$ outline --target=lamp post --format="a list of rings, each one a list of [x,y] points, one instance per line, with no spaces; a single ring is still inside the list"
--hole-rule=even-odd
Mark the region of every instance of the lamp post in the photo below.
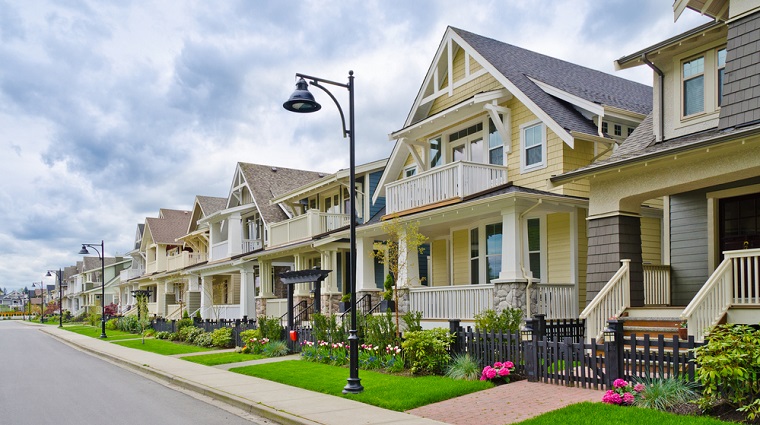
[[[59,297],[58,304],[59,302],[59,328],[62,328],[62,278],[63,274],[62,269],[56,270],[48,270],[46,274],[47,278],[53,275],[50,273],[56,273],[58,281]]]
[[[358,372],[358,343],[356,311],[356,208],[355,204],[356,196],[355,171],[355,132],[354,109],[354,80],[353,71],[349,71],[347,84],[340,83],[311,76],[297,73],[296,89],[288,100],[282,106],[287,110],[299,113],[306,113],[315,112],[321,109],[321,105],[316,101],[308,89],[309,84],[321,89],[333,100],[340,114],[342,124],[343,136],[349,138],[350,152],[350,261],[349,281],[351,306],[351,321],[349,333],[349,378],[342,392],[355,394],[363,391]],[[343,110],[334,95],[319,83],[331,85],[347,89],[349,97],[349,125],[347,128]]]
[[[84,255],[89,254],[87,247],[93,248],[98,254],[101,261],[101,304],[102,308],[101,321],[102,332],[100,338],[104,339],[107,338],[106,332],[105,309],[105,284],[104,261],[104,243],[102,240],[99,245],[100,247],[100,252],[97,248],[98,244],[82,244],[81,249],[78,254]]]

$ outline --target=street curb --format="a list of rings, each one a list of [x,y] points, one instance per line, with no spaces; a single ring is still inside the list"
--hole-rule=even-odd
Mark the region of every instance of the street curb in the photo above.
[[[225,403],[248,413],[254,414],[285,425],[325,425],[320,422],[313,421],[266,405],[236,396],[190,381],[178,376],[166,373],[153,369],[148,365],[143,365],[106,353],[101,352],[96,349],[79,345],[72,341],[59,336],[43,328],[43,332],[74,348],[105,359],[122,367],[133,369],[152,376],[166,382]]]

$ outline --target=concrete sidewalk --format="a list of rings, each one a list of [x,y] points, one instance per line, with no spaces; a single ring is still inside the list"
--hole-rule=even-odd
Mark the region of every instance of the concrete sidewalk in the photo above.
[[[81,335],[51,326],[39,326],[43,331],[74,347],[186,389],[226,403],[245,411],[284,424],[328,424],[332,425],[355,424],[462,424],[498,425],[518,422],[567,405],[584,401],[600,401],[604,391],[573,388],[521,381],[414,409],[406,413],[392,411],[339,397],[319,393],[231,372],[226,369],[254,363],[277,361],[281,359],[271,359],[211,367],[182,360],[176,356],[166,356],[124,347],[102,340]]]

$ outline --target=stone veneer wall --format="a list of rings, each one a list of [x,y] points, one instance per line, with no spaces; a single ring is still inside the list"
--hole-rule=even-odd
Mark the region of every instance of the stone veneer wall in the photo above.
[[[517,308],[522,310],[523,314],[527,315],[528,309],[527,290],[527,283],[523,282],[513,282],[509,283],[494,283],[494,310],[498,313],[500,313],[508,308]],[[531,290],[530,311],[534,313],[537,311],[537,300],[538,290]]]

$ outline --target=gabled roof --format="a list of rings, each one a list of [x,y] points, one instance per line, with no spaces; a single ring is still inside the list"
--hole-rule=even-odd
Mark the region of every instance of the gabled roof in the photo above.
[[[204,216],[209,215],[220,210],[224,209],[226,205],[227,199],[223,197],[219,197],[203,196],[198,195],[196,198],[199,206]]]
[[[93,270],[100,270],[101,264],[100,257],[83,257],[82,267],[80,273]],[[104,257],[103,266],[108,267],[118,262],[123,261],[123,257]]]
[[[272,223],[288,219],[289,217],[282,208],[288,208],[280,205],[270,205],[270,200],[289,191],[324,177],[327,173],[316,172],[265,165],[239,162],[238,166],[252,195],[262,217],[266,223]]]
[[[162,209],[160,211],[160,218],[147,218],[145,223],[148,231],[154,243],[159,244],[175,244],[178,237],[185,236],[191,215],[189,211]]]

